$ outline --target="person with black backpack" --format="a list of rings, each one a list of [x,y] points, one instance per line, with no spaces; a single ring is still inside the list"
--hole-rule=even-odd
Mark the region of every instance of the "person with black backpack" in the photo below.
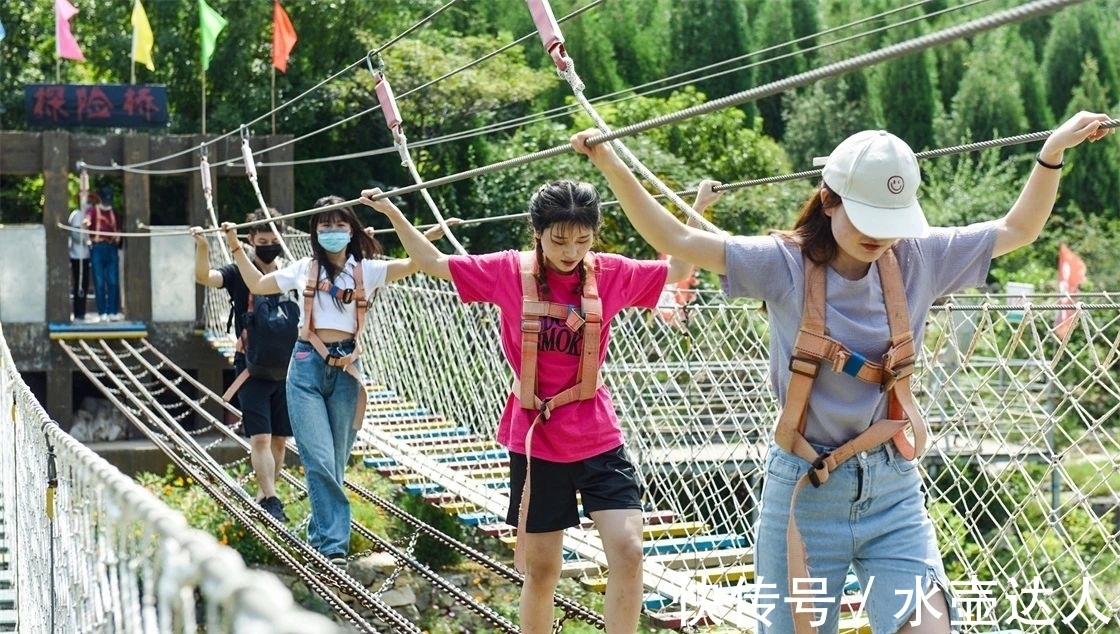
[[[337,195],[317,199],[315,208],[327,207],[311,216],[309,223],[312,255],[268,273],[258,269],[238,242],[235,224],[223,223],[227,242],[248,288],[259,295],[301,291],[299,337],[292,352],[287,379],[288,408],[301,463],[304,468],[311,514],[307,530],[308,543],[336,566],[345,569],[350,545],[351,510],[344,483],[345,471],[367,404],[360,343],[368,305],[375,290],[419,270],[410,259],[386,259],[372,229],[363,227],[353,208]],[[444,234],[435,226],[424,235],[434,241]]]
[[[242,415],[242,426],[250,441],[250,460],[258,485],[256,498],[261,507],[281,522],[288,522],[283,503],[276,493],[275,485],[283,468],[287,439],[293,435],[287,407],[286,380],[288,364],[298,333],[299,309],[297,293],[251,294],[235,263],[231,262],[219,268],[210,268],[208,243],[199,226],[190,230],[196,241],[195,281],[207,287],[227,289],[231,300],[231,320],[239,337],[234,359],[235,380],[222,398],[228,402],[236,392]],[[280,237],[273,230],[283,231],[281,222],[250,226],[248,233],[249,245],[252,249],[251,263],[259,272],[268,273],[277,270],[286,263],[280,256],[282,252]],[[264,218],[258,211],[247,215],[246,222],[252,222]],[[280,215],[275,210],[269,209],[272,216]]]

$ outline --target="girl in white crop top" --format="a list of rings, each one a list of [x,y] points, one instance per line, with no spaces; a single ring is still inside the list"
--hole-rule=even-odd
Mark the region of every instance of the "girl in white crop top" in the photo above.
[[[364,405],[365,392],[361,380],[361,361],[356,358],[357,299],[369,296],[376,289],[418,270],[409,259],[373,259],[382,253],[381,245],[364,229],[350,206],[313,214],[310,221],[312,257],[303,258],[279,270],[264,275],[254,267],[238,243],[233,225],[223,225],[234,259],[251,293],[266,294],[305,290],[312,259],[318,264],[320,280],[328,283],[312,297],[312,331],[322,343],[322,350],[305,340],[304,329],[293,350],[286,382],[287,404],[292,428],[305,472],[312,517],[308,527],[308,542],[334,564],[345,566],[350,540],[350,506],[344,490],[344,472],[361,420],[356,420]],[[325,207],[344,202],[338,196],[318,199],[315,207]],[[356,267],[361,267],[362,288],[354,291]],[[308,321],[301,296],[301,327]]]

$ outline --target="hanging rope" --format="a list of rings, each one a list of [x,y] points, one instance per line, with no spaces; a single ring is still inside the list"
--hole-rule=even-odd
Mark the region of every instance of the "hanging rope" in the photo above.
[[[584,94],[585,86],[576,72],[574,62],[567,55],[563,45],[563,38],[547,0],[529,0],[530,9],[546,49],[555,61],[558,74],[569,84],[577,101],[599,129],[605,133],[610,133],[611,129]],[[686,215],[695,220],[708,231],[719,233],[724,232],[697,212],[651,171],[621,141],[611,140],[611,145],[617,153],[659,191],[681,209]]]
[[[407,139],[402,130],[402,120],[391,86],[381,70],[375,70],[371,59],[369,63],[369,70],[376,80],[375,89],[387,126],[393,134],[394,144],[397,149],[404,167],[408,169],[415,183],[420,184],[424,182],[415,166],[407,146]],[[466,255],[467,251],[452,232],[445,219],[427,189],[422,189],[420,192],[445,236],[459,254]]]
[[[294,261],[292,254],[277,225],[272,212],[265,201],[259,185],[247,128],[242,128],[242,152],[245,164],[245,170],[253,189],[260,208],[272,231],[279,241],[285,257],[288,261]],[[215,227],[220,226],[215,222]]]

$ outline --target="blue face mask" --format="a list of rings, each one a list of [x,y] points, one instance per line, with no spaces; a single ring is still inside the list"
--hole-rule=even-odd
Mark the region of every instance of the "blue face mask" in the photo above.
[[[332,230],[328,231],[319,231],[318,236],[319,244],[327,251],[331,253],[338,253],[344,250],[351,241],[351,237],[349,231],[345,230]]]

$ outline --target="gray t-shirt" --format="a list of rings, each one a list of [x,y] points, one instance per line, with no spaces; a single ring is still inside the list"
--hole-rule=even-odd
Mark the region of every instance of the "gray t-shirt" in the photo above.
[[[727,239],[725,247],[727,274],[721,278],[725,293],[731,297],[749,297],[765,300],[770,324],[770,370],[772,387],[780,403],[785,402],[790,373],[788,364],[800,324],[804,298],[804,266],[799,247],[774,236],[738,237]],[[905,289],[915,341],[920,343],[927,315],[934,301],[943,295],[983,284],[988,273],[995,242],[995,222],[985,222],[963,227],[933,228],[928,238],[901,240],[895,246]],[[805,434],[811,442],[834,447],[844,444],[886,413],[886,397],[879,387],[825,367],[815,380],[809,402]],[[879,361],[889,346],[889,329],[877,265],[861,280],[847,280],[828,267],[826,279],[826,326],[831,336],[870,360]]]

